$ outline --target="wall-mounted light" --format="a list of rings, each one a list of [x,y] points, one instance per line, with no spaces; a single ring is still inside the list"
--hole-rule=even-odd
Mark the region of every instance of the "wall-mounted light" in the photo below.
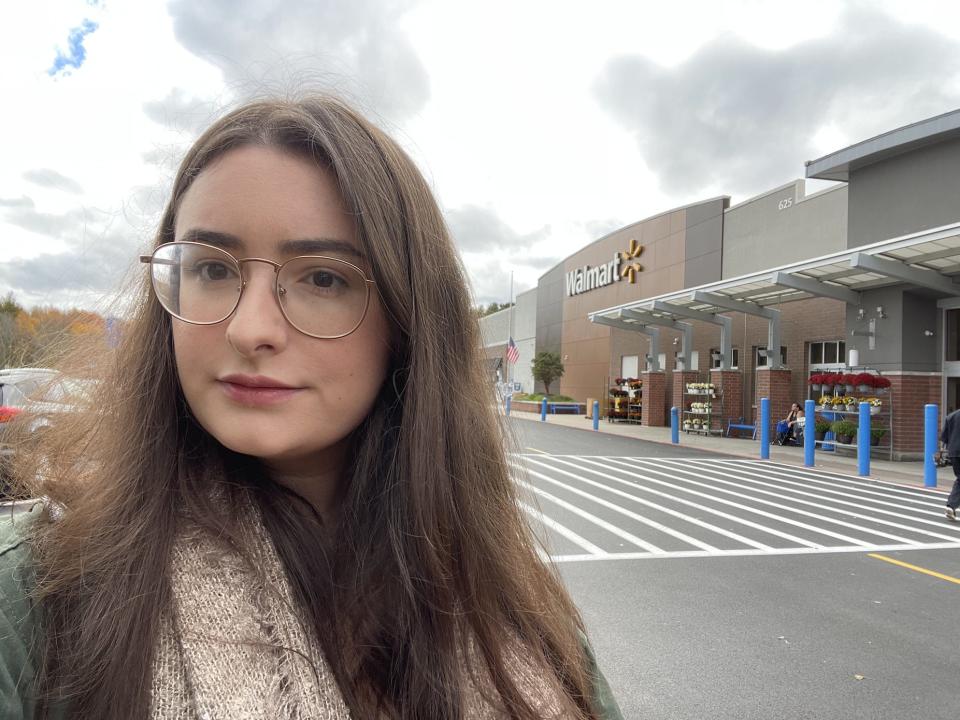
[[[676,337],[672,339],[672,344],[676,346],[677,345],[679,344],[679,338]]]
[[[865,311],[862,307],[857,309],[857,318],[858,320],[862,320],[865,315]]]
[[[887,316],[885,315],[884,310],[882,305],[880,305],[876,307],[877,317],[880,319],[886,319]]]
[[[924,336],[929,337],[933,337],[935,333],[934,332],[933,330],[925,329],[923,332]]]

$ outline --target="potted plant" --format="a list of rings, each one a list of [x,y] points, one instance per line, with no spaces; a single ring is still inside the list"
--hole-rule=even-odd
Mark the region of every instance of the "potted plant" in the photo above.
[[[858,399],[853,396],[846,396],[846,411],[852,413],[858,411]]]
[[[874,376],[869,373],[860,373],[855,375],[854,379],[857,390],[862,393],[868,392],[873,388]]]
[[[878,398],[871,398],[867,401],[870,403],[870,411],[871,415],[875,415],[879,414],[882,405],[882,401]]]
[[[884,428],[877,427],[875,428],[871,428],[871,440],[870,442],[871,446],[877,446],[886,433],[888,431]]]
[[[891,382],[888,378],[880,376],[874,376],[874,388],[876,392],[881,393],[886,393],[889,389],[891,385]]]
[[[825,395],[832,392],[834,384],[834,374],[830,373],[826,373],[821,375],[821,392]]]
[[[855,380],[856,376],[851,373],[841,374],[840,384],[844,385],[847,394],[852,394],[855,390]]]
[[[844,444],[851,444],[856,433],[857,429],[857,425],[851,421],[845,420],[839,420],[831,423],[831,429],[834,433],[839,443]]]
[[[809,379],[808,382],[813,392],[820,392],[823,379],[823,374],[812,374]]]
[[[826,432],[830,430],[831,425],[830,422],[822,418],[818,417],[815,421],[814,427],[815,431],[815,440],[822,441],[824,440]]]

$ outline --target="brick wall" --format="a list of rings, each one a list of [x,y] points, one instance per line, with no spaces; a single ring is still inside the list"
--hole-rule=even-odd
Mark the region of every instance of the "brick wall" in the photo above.
[[[888,396],[892,401],[893,449],[894,459],[919,459],[923,457],[924,414],[924,406],[929,403],[940,404],[943,378],[941,374],[904,374],[884,374],[891,380],[891,387]],[[942,408],[938,420],[938,436],[943,417]]]
[[[766,397],[770,399],[771,427],[775,427],[776,420],[786,417],[795,398],[792,386],[792,371],[788,369],[773,370],[764,368],[760,368],[757,372],[758,421],[759,419],[759,402],[761,398]]]
[[[670,406],[676,406],[681,414],[681,420],[683,410],[687,408],[689,404],[694,398],[684,397],[685,385],[689,383],[701,382],[701,374],[695,371],[677,371],[672,373],[672,394],[670,398]]]
[[[710,381],[716,386],[716,392],[722,400],[722,411],[719,417],[723,429],[725,430],[730,420],[737,422],[742,415],[743,373],[738,370],[723,370],[715,369],[710,371]],[[750,417],[745,417],[746,422],[750,423]],[[718,404],[715,400],[715,411]]]
[[[656,427],[662,427],[668,425],[667,411],[665,403],[666,387],[666,374],[662,372],[644,372],[640,374],[643,382],[643,394],[642,425]]]

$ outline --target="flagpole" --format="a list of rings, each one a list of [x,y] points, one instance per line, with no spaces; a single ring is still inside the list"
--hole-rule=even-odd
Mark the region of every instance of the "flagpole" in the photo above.
[[[513,322],[513,272],[511,269],[510,278],[510,287],[508,304],[508,338],[512,340]],[[508,381],[510,385],[509,392],[512,392],[513,386],[513,363],[508,359]]]

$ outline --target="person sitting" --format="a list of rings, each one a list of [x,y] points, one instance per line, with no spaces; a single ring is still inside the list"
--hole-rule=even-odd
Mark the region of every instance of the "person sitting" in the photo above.
[[[784,445],[792,441],[796,442],[798,435],[797,433],[798,425],[797,421],[803,417],[803,412],[799,404],[794,401],[786,418],[777,423],[777,444]]]

